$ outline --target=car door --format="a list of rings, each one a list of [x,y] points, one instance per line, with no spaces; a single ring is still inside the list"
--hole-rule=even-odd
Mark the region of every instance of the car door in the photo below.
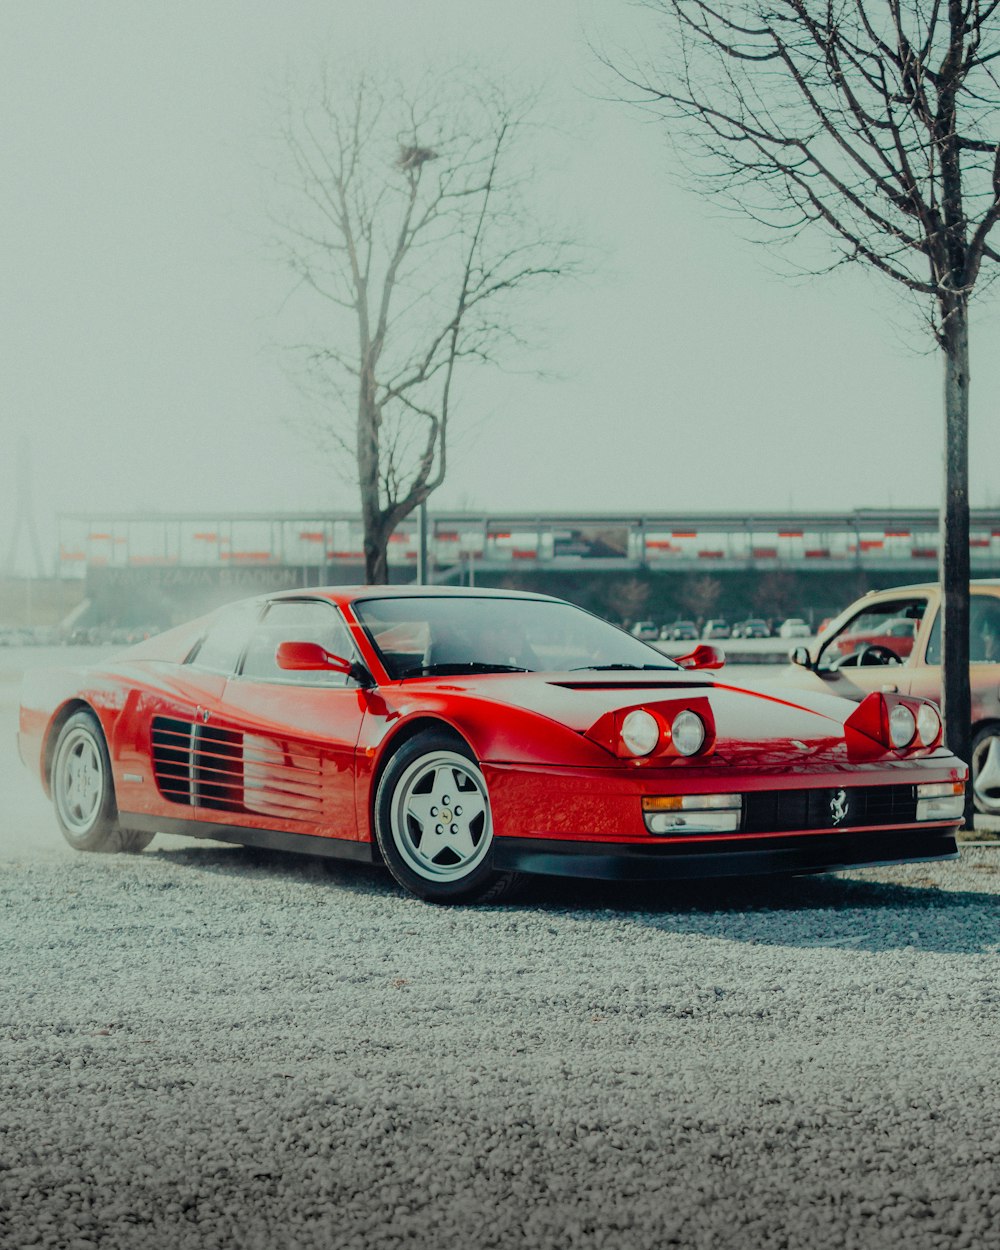
[[[217,718],[227,682],[246,647],[252,629],[263,608],[263,601],[243,601],[221,610],[209,620],[206,631],[183,664],[148,664],[142,687],[128,696],[133,705],[121,719],[130,732],[117,742],[116,795],[120,811],[187,821],[202,819],[201,793],[216,780],[216,748],[208,727],[213,715]]]
[[[995,718],[1000,710],[1000,596],[973,588],[970,599],[970,683],[972,695],[972,719],[974,724],[983,720]],[[922,662],[911,670],[910,680],[905,692],[941,702],[941,611],[939,605],[928,625],[926,646],[921,657]]]
[[[355,751],[367,702],[366,692],[352,679],[336,671],[287,671],[277,667],[276,650],[281,642],[316,642],[332,654],[355,659],[355,650],[338,610],[325,600],[279,599],[270,603],[253,631],[236,674],[227,682],[219,716],[212,724],[224,751],[231,752],[231,766],[223,785],[233,780],[239,791],[240,809],[226,817],[227,824],[356,840],[359,836],[355,808]],[[229,802],[231,791],[224,790],[221,801]]]

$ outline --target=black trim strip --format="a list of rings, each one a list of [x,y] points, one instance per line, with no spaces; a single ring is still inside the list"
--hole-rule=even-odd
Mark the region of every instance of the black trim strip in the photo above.
[[[958,852],[953,826],[825,835],[810,835],[770,840],[764,846],[743,844],[738,849],[716,845],[711,851],[691,849],[690,845],[628,844],[499,837],[494,840],[493,863],[498,870],[608,880],[661,880],[826,872],[865,866],[957,858]]]
[[[371,863],[376,862],[371,843],[337,838],[223,824],[122,812],[121,819],[123,827],[153,833],[162,833],[208,839],[278,850]]]

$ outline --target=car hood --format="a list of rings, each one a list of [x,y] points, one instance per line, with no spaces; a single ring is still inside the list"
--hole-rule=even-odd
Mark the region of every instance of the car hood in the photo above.
[[[689,700],[707,700],[716,723],[716,744],[712,762],[787,769],[790,750],[802,771],[809,771],[809,761],[827,768],[835,761],[847,762],[843,723],[857,709],[855,704],[836,697],[780,688],[770,681],[766,690],[747,685],[734,686],[719,678],[682,671],[661,674],[581,672],[554,674],[504,674],[431,680],[426,685],[455,699],[463,696],[522,709],[584,735],[610,712],[644,706],[679,709]]]

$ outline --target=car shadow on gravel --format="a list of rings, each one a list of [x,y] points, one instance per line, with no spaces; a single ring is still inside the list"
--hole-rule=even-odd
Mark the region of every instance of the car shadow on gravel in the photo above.
[[[716,937],[753,944],[877,951],[897,950],[965,954],[997,951],[998,893],[943,889],[932,881],[890,882],[828,874],[784,879],[632,884],[533,879],[518,896],[517,905],[580,915],[627,917],[640,925],[674,933]]]
[[[597,925],[624,921],[673,933],[721,938],[755,944],[871,951],[906,950],[941,953],[978,953],[997,949],[998,892],[944,889],[910,865],[911,881],[884,882],[856,874],[665,883],[584,881],[550,877],[526,877],[511,901],[497,905],[461,907],[466,914],[497,913],[590,919]],[[151,852],[174,866],[209,874],[292,881],[304,889],[338,889],[356,897],[378,897],[412,904],[381,867],[238,845],[239,844],[165,844]],[[993,884],[1000,865],[976,864]]]
[[[193,869],[201,873],[243,877],[258,874],[284,880],[293,879],[305,886],[347,888],[355,893],[391,895],[398,892],[387,872],[377,865],[236,844],[221,843],[161,842],[160,838],[145,855],[157,855],[174,866]]]

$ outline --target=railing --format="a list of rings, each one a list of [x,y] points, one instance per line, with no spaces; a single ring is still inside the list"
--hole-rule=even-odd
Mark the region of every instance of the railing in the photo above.
[[[626,569],[802,568],[897,567],[925,570],[935,566],[938,554],[938,514],[930,510],[860,510],[838,514],[714,513],[697,514],[551,514],[442,512],[429,517],[429,558],[439,568],[497,569],[611,567]],[[236,565],[318,568],[364,564],[360,518],[351,513],[231,514],[92,515],[68,514],[59,517],[59,566],[62,577],[81,577],[89,566],[141,566],[224,567]],[[973,510],[970,529],[970,557],[974,569],[1000,568],[1000,510]],[[416,564],[418,540],[415,515],[393,533],[388,549],[389,564],[396,567]]]

